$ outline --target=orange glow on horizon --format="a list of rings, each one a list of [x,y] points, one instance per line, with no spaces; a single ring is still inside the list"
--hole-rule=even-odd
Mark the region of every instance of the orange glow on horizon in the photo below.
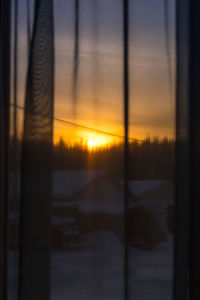
[[[57,116],[67,122],[66,123],[54,122],[54,142],[55,144],[59,143],[61,137],[65,143],[69,147],[81,147],[86,149],[91,152],[97,150],[104,148],[110,148],[115,144],[123,143],[124,139],[124,130],[123,119],[120,123],[115,120],[104,118],[99,119],[87,118],[68,118],[68,119],[61,115]],[[148,137],[161,139],[165,137],[174,139],[174,128],[172,123],[171,126],[155,126],[151,125],[147,123],[148,124],[131,124],[129,130],[129,137],[131,140],[136,139],[139,141],[145,140]],[[75,124],[72,127],[71,124]]]
[[[87,147],[89,151],[92,151],[96,150],[100,148],[104,148],[106,146],[110,145],[109,143],[102,139],[91,139],[87,140]]]
[[[93,125],[91,121],[86,122],[86,120],[77,120],[76,123],[89,127],[94,128],[94,131],[80,128],[62,126],[66,124],[54,123],[54,142],[55,144],[59,143],[61,137],[66,144],[66,145],[71,146],[80,146],[86,148],[90,151],[93,151],[102,148],[109,147],[124,140],[123,139],[114,135],[124,136],[123,135],[123,127],[111,122],[102,124],[102,122],[97,122],[99,123]],[[109,134],[104,134],[103,132],[115,133],[113,135]],[[102,131],[101,133],[97,131]]]
[[[94,151],[102,148],[111,147],[115,144],[118,144],[124,141],[124,139],[113,136],[95,133],[89,131],[85,131],[77,130],[73,128],[68,128],[68,130],[62,127],[56,127],[54,130],[54,145],[60,142],[61,137],[66,144],[66,145],[71,146],[80,146],[86,148],[90,151]],[[166,137],[170,139],[174,139],[173,130],[160,130],[160,135],[157,129],[154,133],[152,129],[153,134],[149,134],[148,131],[144,130],[140,127],[130,131],[130,135],[129,136],[132,141],[134,139],[140,141],[145,140],[149,136],[152,140],[155,136],[159,139]],[[123,132],[118,132],[116,127],[116,131],[111,131],[123,137]],[[135,133],[133,136],[133,132]]]

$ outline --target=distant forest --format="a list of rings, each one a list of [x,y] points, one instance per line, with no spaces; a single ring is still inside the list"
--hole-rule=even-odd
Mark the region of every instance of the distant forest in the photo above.
[[[59,142],[53,146],[53,151],[52,164],[54,170],[69,170],[92,169],[105,170],[109,172],[114,176],[119,179],[123,178],[124,154],[124,144],[120,143],[112,144],[107,147],[97,148],[93,151],[89,150],[86,145],[76,144],[70,146],[64,142],[62,137]],[[147,138],[141,142],[133,141],[129,143],[129,179],[136,180],[167,179],[173,182],[174,178],[174,167],[175,141],[167,138],[160,139],[156,138],[151,139]],[[10,168],[13,169],[12,156],[13,146],[13,142],[11,139],[10,148],[11,158]],[[17,141],[19,153],[20,151],[20,141]],[[20,164],[18,161],[18,168]],[[16,148],[15,153],[16,155]]]

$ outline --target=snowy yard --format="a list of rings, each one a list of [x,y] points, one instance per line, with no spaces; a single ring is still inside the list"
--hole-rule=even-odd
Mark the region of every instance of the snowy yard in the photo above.
[[[84,225],[89,213],[93,213],[93,219],[89,220],[88,227],[94,230],[94,215],[96,219],[97,213],[106,213],[110,215],[109,224],[106,223],[106,230],[111,224],[111,220],[118,214],[123,213],[124,205],[124,200],[123,185],[98,172],[91,171],[87,175],[82,171],[69,172],[58,172],[54,174],[54,191],[52,195],[56,197],[53,201],[52,205],[55,213],[51,218],[52,225],[57,226],[69,226],[68,231],[64,232],[65,238],[69,238],[70,234],[76,235],[77,248],[73,250],[62,251],[52,250],[51,261],[51,300],[124,300],[124,247],[120,241],[120,237],[113,231],[96,231],[85,236],[85,232],[80,232],[80,228],[77,227],[77,220],[81,221]],[[173,268],[173,234],[168,234],[167,242],[159,243],[154,250],[149,251],[145,251],[133,248],[129,248],[129,290],[130,300],[172,300]],[[173,195],[165,193],[169,190],[169,183],[159,181],[153,182],[137,182],[132,182],[133,193],[138,197],[136,202],[133,194],[129,202],[130,209],[136,206],[137,201],[145,206],[152,207],[156,212],[156,216],[161,216],[157,211],[157,207],[162,209],[173,203]],[[9,300],[17,300],[17,255],[16,251],[10,251],[9,256],[9,278],[8,282],[9,292]],[[15,212],[9,214],[9,220],[10,224],[17,224],[19,220],[19,214]],[[84,238],[85,247],[78,248],[81,238],[78,236],[83,234]],[[115,229],[118,221],[112,227]]]
[[[120,243],[118,236],[110,232],[97,232],[89,235],[87,240],[88,244],[88,248],[84,250],[75,252],[61,252],[57,251],[52,253],[52,272],[51,295],[51,300],[63,300],[67,299],[74,300],[112,300],[116,299],[123,300],[123,288],[123,247]],[[129,248],[130,276],[129,282],[130,290],[130,299],[139,300],[167,300],[172,299],[172,280],[173,272],[172,268],[173,256],[173,237],[170,235],[167,243],[162,243],[155,249],[151,251],[145,251]]]
[[[120,243],[118,236],[110,232],[97,232],[89,235],[87,239],[88,248],[80,251],[52,251],[51,274],[51,300],[123,300],[123,247]],[[173,236],[169,234],[167,243],[162,243],[155,249],[151,251],[145,251],[129,248],[130,276],[129,275],[130,299],[137,300],[168,300],[172,299],[172,281],[173,271],[172,267],[173,259]],[[17,299],[17,289],[16,252],[12,251],[9,256],[9,300],[13,300]]]

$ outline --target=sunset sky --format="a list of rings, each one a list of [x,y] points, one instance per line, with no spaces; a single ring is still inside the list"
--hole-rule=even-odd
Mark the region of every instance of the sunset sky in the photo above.
[[[55,117],[71,122],[118,135],[124,135],[123,118],[123,65],[122,56],[123,52],[122,45],[122,0],[80,0],[80,55],[78,81],[78,96],[75,106],[72,92],[74,35],[73,27],[74,21],[73,0],[54,0],[55,34]],[[164,23],[164,0],[130,0],[130,118],[129,135],[133,138],[142,139],[147,136],[174,137],[174,130],[175,106],[174,102],[175,84],[175,0],[169,0],[169,26],[170,66],[167,57]],[[57,141],[62,136],[68,142],[81,141],[90,144],[107,144],[121,139],[112,136],[92,133],[88,130],[54,121],[54,140]],[[27,61],[25,11],[25,0],[20,0],[19,31],[19,80],[18,101],[22,106],[24,102],[24,87]],[[19,122],[22,123],[21,113],[19,111]]]

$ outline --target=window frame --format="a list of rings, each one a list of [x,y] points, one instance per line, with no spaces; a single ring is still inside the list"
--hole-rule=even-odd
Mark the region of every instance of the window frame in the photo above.
[[[198,0],[176,0],[177,24],[177,67],[176,124],[176,167],[175,174],[176,178],[175,182],[176,192],[175,199],[176,203],[175,222],[175,241],[174,264],[174,300],[180,299],[183,300],[189,299],[196,300],[200,298],[200,260],[199,256],[200,250],[200,240],[198,236],[200,231],[200,200],[199,181],[200,161],[199,157],[200,149],[200,103],[199,99],[200,91],[200,86],[199,82],[200,74],[200,36],[199,38],[200,22],[199,14],[200,8],[200,4]]]
[[[10,92],[10,15],[11,11],[10,0],[0,0],[0,246],[0,299],[5,300],[7,299],[7,255],[8,251],[7,242],[8,206],[8,154],[9,132],[9,114]]]

